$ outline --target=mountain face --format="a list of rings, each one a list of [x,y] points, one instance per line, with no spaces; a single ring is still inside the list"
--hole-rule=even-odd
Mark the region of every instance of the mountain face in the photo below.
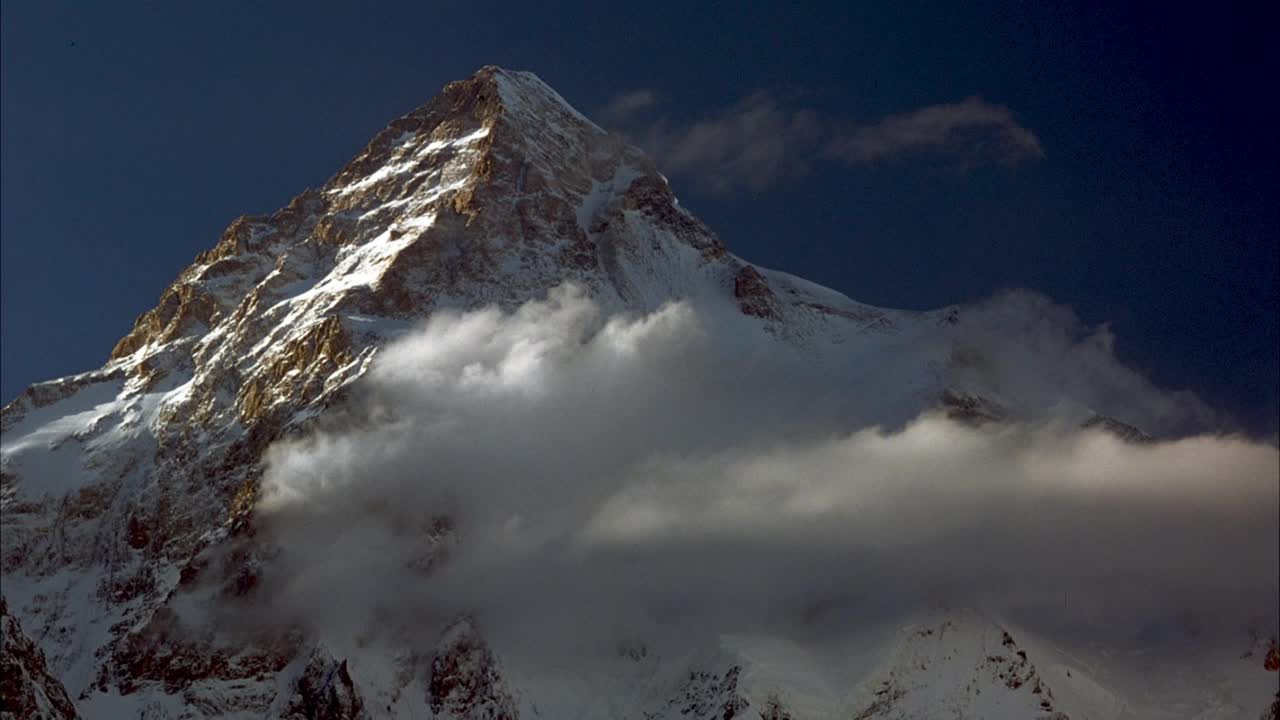
[[[77,717],[74,706],[61,682],[49,673],[44,655],[40,648],[23,634],[16,618],[9,614],[6,602],[0,597],[0,642],[4,650],[0,657],[0,695],[4,703],[0,712],[5,718],[40,717],[68,720]]]
[[[895,357],[900,348],[942,339],[893,371],[894,399],[878,411],[886,422],[901,422],[932,406],[969,422],[996,422],[1019,409],[1021,399],[970,371],[979,363],[958,344],[964,308],[911,313],[870,307],[796,277],[747,264],[678,202],[665,179],[643,153],[593,124],[533,75],[487,67],[391,124],[333,178],[267,217],[240,217],[170,285],[97,370],[34,385],[3,409],[1,487],[5,717],[84,717],[471,718],[564,717],[579,704],[577,717],[690,718],[1123,717],[1133,708],[1088,666],[991,617],[952,612],[886,631],[866,648],[856,683],[831,689],[830,673],[794,647],[742,636],[679,658],[657,658],[640,645],[619,653],[618,666],[593,679],[566,679],[558,707],[508,669],[475,620],[460,616],[441,625],[429,651],[349,655],[304,628],[268,626],[230,632],[215,609],[244,602],[259,590],[270,549],[260,542],[254,516],[267,447],[342,414],[380,349],[435,312],[491,306],[513,309],[570,281],[608,312],[649,313],[673,298],[706,298],[731,308],[806,362],[830,368],[855,357]],[[1083,401],[1078,419],[1145,442],[1147,435]],[[615,701],[588,706],[577,685],[612,693]],[[452,530],[441,518],[428,535],[445,544]],[[1249,675],[1262,661],[1241,660],[1229,672]],[[1232,692],[1210,688],[1228,717]]]

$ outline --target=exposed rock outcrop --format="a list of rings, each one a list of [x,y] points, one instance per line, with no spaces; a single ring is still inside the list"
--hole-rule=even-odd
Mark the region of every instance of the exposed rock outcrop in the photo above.
[[[990,422],[1001,422],[1007,419],[1007,410],[999,404],[985,397],[948,388],[942,394],[940,400],[942,406],[945,410],[948,418],[971,425],[979,425]]]
[[[739,308],[744,314],[765,319],[777,319],[779,315],[777,299],[769,287],[767,279],[755,268],[750,265],[744,265],[736,274],[734,280],[734,295],[737,299]]]
[[[428,687],[428,699],[432,712],[460,720],[514,720],[519,716],[498,667],[496,658],[468,618],[458,620],[446,630],[439,643],[431,663]]]
[[[281,716],[282,720],[363,720],[369,717],[362,698],[353,681],[346,661],[336,661],[325,648],[317,648],[312,653],[302,673],[293,684],[293,694]]]
[[[61,682],[49,672],[44,654],[39,647],[24,634],[16,618],[10,614],[6,600],[0,596],[0,717],[4,720],[22,720],[38,718],[50,720],[69,720],[77,717],[76,709]]]
[[[1099,415],[1095,415],[1080,425],[1084,429],[1096,429],[1113,435],[1129,443],[1140,444],[1149,444],[1155,442],[1155,439],[1138,428],[1110,417]]]

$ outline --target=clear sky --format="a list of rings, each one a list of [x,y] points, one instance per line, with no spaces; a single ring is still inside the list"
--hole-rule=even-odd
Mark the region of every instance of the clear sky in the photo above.
[[[1004,287],[1031,287],[1075,308],[1085,322],[1111,322],[1121,356],[1164,386],[1193,389],[1256,433],[1275,435],[1280,401],[1280,219],[1274,22],[1214,7],[1146,11],[1069,3],[954,3],[805,4],[601,3],[42,3],[13,1],[0,9],[0,251],[0,389],[6,402],[32,382],[97,367],[137,315],[154,305],[164,287],[239,214],[269,212],[332,174],[392,118],[426,101],[444,84],[489,63],[534,71],[588,115],[613,107],[637,137],[654,143],[684,203],[710,224],[739,256],[832,286],[862,302],[921,309],[978,298]],[[902,133],[922,129],[968,145],[912,148]],[[700,128],[712,131],[718,150],[688,143]]]

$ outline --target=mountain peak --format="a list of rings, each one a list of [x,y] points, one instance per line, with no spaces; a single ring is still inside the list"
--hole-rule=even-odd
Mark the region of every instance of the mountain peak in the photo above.
[[[495,65],[486,65],[472,75],[471,80],[489,84],[496,89],[500,96],[503,106],[509,113],[523,115],[532,110],[541,110],[549,106],[557,106],[578,121],[586,124],[603,134],[604,130],[576,109],[555,90],[532,71],[509,70]]]
[[[611,309],[648,310],[669,297],[682,297],[710,283],[727,291],[740,264],[707,227],[681,208],[655,165],[638,149],[593,124],[534,74],[486,66],[468,78],[447,84],[432,100],[388,124],[360,153],[320,188],[306,191],[272,215],[236,219],[213,249],[197,257],[112,352],[110,367],[145,379],[147,388],[174,373],[194,378],[190,400],[200,406],[197,416],[217,415],[229,409],[215,398],[233,398],[237,416],[247,424],[301,389],[297,363],[305,363],[319,383],[343,367],[354,380],[380,340],[370,323],[408,323],[443,307],[516,306],[566,281],[577,283]]]
[[[611,136],[571,106],[563,97],[531,72],[506,70],[489,64],[466,79],[450,82],[431,100],[392,122],[369,143],[365,150],[328,182],[326,189],[345,194],[396,174],[395,164],[406,169],[415,158],[430,163],[440,152],[472,145],[479,159],[538,161],[540,165],[556,164],[591,155],[594,147],[606,143],[615,151],[623,144],[617,136]],[[500,157],[492,158],[495,147]]]

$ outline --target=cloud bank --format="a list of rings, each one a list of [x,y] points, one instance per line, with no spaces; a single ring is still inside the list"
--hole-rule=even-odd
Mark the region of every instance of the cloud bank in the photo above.
[[[644,148],[667,174],[692,179],[712,191],[725,192],[741,186],[759,190],[781,179],[803,175],[823,161],[856,166],[887,162],[908,157],[935,157],[966,167],[988,164],[1012,166],[1045,156],[1037,135],[1018,123],[1009,109],[972,97],[956,103],[934,105],[892,116],[873,123],[860,123],[826,116],[812,109],[787,107],[770,94],[760,91],[709,117],[688,123],[673,123],[665,119],[645,121],[644,114],[658,103],[652,90],[643,89],[616,96],[597,113],[602,122],[617,129]]]
[[[895,430],[877,426],[852,391],[896,394],[893,386],[838,386],[765,335],[747,336],[706,308],[674,302],[645,317],[607,317],[577,288],[564,287],[511,313],[492,308],[464,314],[441,313],[382,352],[368,378],[360,422],[275,445],[269,453],[258,517],[263,534],[279,548],[263,583],[272,607],[292,620],[354,635],[376,627],[424,627],[424,638],[464,611],[473,615],[499,646],[575,655],[634,637],[685,644],[726,632],[814,633],[816,628],[943,605],[1012,614],[1041,623],[1119,623],[1135,633],[1142,621],[1183,613],[1225,622],[1275,616],[1280,455],[1275,447],[1227,437],[1199,436],[1135,446],[1049,410],[1036,419],[972,427],[928,411]],[[1079,365],[1106,366],[1107,344],[1095,342],[1032,374],[1047,386]],[[1180,405],[1149,385],[1128,389],[1151,407]],[[1016,301],[997,299],[985,313],[1019,315]],[[1001,342],[1035,344],[1035,325]],[[1007,320],[985,324],[993,334],[1013,332]]]

